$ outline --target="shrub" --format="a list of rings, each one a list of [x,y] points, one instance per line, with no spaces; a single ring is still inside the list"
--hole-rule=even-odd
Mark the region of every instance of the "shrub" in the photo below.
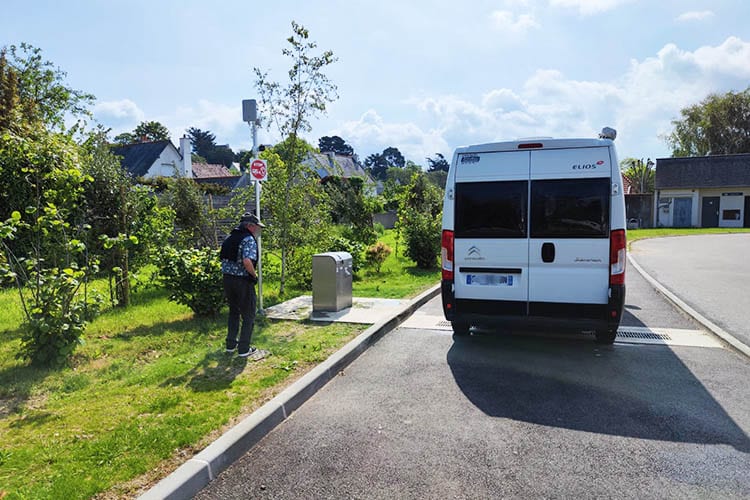
[[[99,302],[88,303],[78,292],[86,276],[85,271],[73,267],[60,270],[55,268],[31,274],[34,289],[27,298],[28,316],[21,339],[21,350],[16,357],[30,360],[32,364],[43,366],[59,366],[64,364],[78,345],[82,344],[82,337],[86,324],[98,311]]]
[[[349,253],[352,257],[352,269],[353,273],[357,273],[361,268],[363,261],[363,253],[365,249],[365,245],[362,243],[346,236],[343,235],[334,237],[332,241],[329,245],[330,251],[335,251],[339,252],[341,251]]]
[[[217,315],[224,303],[221,268],[218,251],[209,247],[198,249],[186,249],[180,250],[167,246],[157,257],[157,265],[159,269],[159,278],[170,293],[170,300],[188,306],[198,316],[208,316]]]
[[[387,245],[381,242],[377,242],[376,244],[369,247],[366,251],[366,259],[368,263],[376,268],[376,272],[380,274],[381,267],[384,262],[392,252],[392,249]]]
[[[75,259],[81,258],[86,247],[78,240],[70,239],[65,235],[72,229],[68,223],[62,221],[56,208],[50,204],[41,213],[28,209],[27,214],[37,218],[30,224],[22,220],[19,212],[13,212],[12,217],[0,225],[0,239],[2,243],[3,257],[0,272],[4,280],[16,282],[25,319],[22,326],[21,349],[16,358],[30,360],[32,364],[53,367],[63,365],[80,343],[86,325],[97,313],[101,299],[94,295],[89,298],[85,282],[91,274],[96,272],[96,265],[79,266]],[[64,267],[49,266],[38,250],[27,257],[17,257],[8,244],[20,229],[30,231],[41,239],[43,235],[49,238],[60,237],[62,257],[60,261]]]
[[[404,227],[404,234],[406,245],[406,254],[410,259],[414,260],[418,267],[424,269],[429,269],[437,266],[437,257],[440,253],[440,241],[441,221],[428,215],[417,213],[412,213],[409,218],[409,224]]]

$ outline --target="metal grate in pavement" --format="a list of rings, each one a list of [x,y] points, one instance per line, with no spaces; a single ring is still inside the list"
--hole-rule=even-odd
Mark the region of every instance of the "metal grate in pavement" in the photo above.
[[[648,327],[621,326],[618,330],[615,342],[619,344],[626,344],[681,346],[719,348],[723,347],[722,343],[712,335],[700,330]],[[404,328],[439,330],[447,332],[452,332],[451,322],[445,320],[442,315],[430,314],[417,311],[400,326]],[[535,335],[554,337],[562,335],[553,331],[536,332]],[[589,336],[593,337],[593,332],[588,332]]]
[[[617,332],[616,339],[637,339],[656,340],[669,341],[673,339],[668,334],[662,333],[658,333],[645,329],[637,330],[627,327],[620,327]]]

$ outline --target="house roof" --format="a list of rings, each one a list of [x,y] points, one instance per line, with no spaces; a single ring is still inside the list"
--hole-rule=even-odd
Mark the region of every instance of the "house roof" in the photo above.
[[[665,158],[657,160],[655,175],[655,189],[683,188],[709,188],[742,187],[750,186],[750,154],[737,154],[735,155],[718,155],[695,157]]]
[[[374,185],[375,183],[366,171],[358,164],[354,160],[352,156],[338,155],[331,153],[310,153],[304,162],[310,165],[322,179],[333,176],[340,176],[345,178],[358,177],[365,179],[365,183]]]
[[[122,157],[121,164],[132,176],[136,178],[145,176],[150,168],[168,146],[174,147],[169,139],[161,141],[136,143],[122,146],[114,146],[111,150],[114,155]]]
[[[220,164],[192,163],[193,177],[196,178],[209,178],[230,177],[234,177],[226,166]]]

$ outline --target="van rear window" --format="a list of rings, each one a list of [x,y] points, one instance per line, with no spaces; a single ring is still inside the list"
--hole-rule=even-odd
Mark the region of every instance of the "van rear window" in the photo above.
[[[531,182],[531,238],[607,238],[609,234],[610,188],[610,178],[595,178],[589,179],[541,180]]]
[[[455,191],[455,223],[454,230],[456,238],[525,238],[527,233],[526,229],[528,192],[528,181],[503,181],[501,182],[479,182],[457,183]]]

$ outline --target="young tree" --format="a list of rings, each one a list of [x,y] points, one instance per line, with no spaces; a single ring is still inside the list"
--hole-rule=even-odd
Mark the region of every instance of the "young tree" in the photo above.
[[[305,276],[311,273],[311,254],[323,250],[322,243],[327,240],[330,226],[326,194],[312,169],[301,162],[301,158],[297,158],[295,167],[291,168],[282,160],[282,156],[288,156],[290,150],[298,151],[301,156],[313,148],[301,139],[297,139],[298,145],[290,146],[291,137],[273,148],[264,151],[259,155],[268,163],[268,180],[263,183],[261,205],[267,213],[270,222],[263,233],[264,248],[273,253],[277,253],[282,263],[280,273],[280,295],[284,295],[286,283],[292,274],[291,281],[301,284]]]
[[[271,177],[278,175],[285,180],[279,194],[280,198],[273,201],[279,204],[276,213],[272,212],[274,231],[278,232],[277,242],[281,255],[280,295],[284,294],[288,256],[293,250],[297,240],[293,236],[299,223],[295,216],[310,209],[309,198],[305,196],[297,196],[299,188],[304,185],[309,174],[302,165],[304,149],[300,140],[300,134],[311,130],[310,120],[326,111],[326,106],[337,98],[336,87],[322,71],[336,60],[332,51],[325,51],[317,55],[312,53],[318,44],[309,41],[309,31],[301,25],[292,21],[292,35],[287,40],[291,46],[282,50],[282,54],[290,58],[292,64],[288,73],[290,82],[284,87],[268,78],[268,74],[255,67],[256,87],[259,92],[262,107],[268,113],[269,123],[275,124],[281,137],[286,138],[282,144],[274,148],[279,156],[278,169],[283,169],[284,173],[268,171]],[[305,237],[312,237],[319,223],[304,228]],[[299,203],[299,206],[288,206],[292,203]]]
[[[437,263],[437,257],[440,252],[440,241],[442,202],[442,197],[439,189],[428,181],[424,173],[420,172],[412,176],[412,181],[403,192],[400,198],[397,226],[398,234],[403,234],[406,244],[406,255],[417,263],[417,267],[427,269],[434,267]]]
[[[672,148],[673,157],[745,153],[750,152],[750,86],[747,90],[739,92],[728,92],[724,94],[711,94],[698,104],[690,106],[681,110],[682,119],[672,121],[674,129],[665,139]]]

